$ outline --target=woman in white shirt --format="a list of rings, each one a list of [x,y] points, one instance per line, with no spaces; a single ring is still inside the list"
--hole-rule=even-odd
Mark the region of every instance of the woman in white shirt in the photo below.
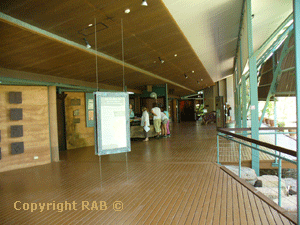
[[[142,107],[142,111],[143,111],[141,119],[141,125],[143,128],[144,133],[145,137],[145,140],[143,141],[149,141],[148,135],[149,129],[150,131],[150,127],[149,112],[148,114],[147,109],[146,107]]]

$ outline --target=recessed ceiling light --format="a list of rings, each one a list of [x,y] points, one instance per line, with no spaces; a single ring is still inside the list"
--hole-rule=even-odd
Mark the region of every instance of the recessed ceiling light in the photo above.
[[[145,0],[143,0],[141,5],[144,6],[148,6],[147,1]]]
[[[191,72],[194,73],[194,71]]]
[[[174,54],[174,57],[177,57],[177,54]]]
[[[163,62],[164,64],[164,60],[159,57],[158,58],[162,64]]]
[[[156,61],[153,62],[156,63]]]
[[[129,12],[130,14],[130,9],[126,9],[124,12],[128,14]]]
[[[203,79],[200,80],[203,81]]]
[[[92,24],[87,25],[90,27],[94,25]]]

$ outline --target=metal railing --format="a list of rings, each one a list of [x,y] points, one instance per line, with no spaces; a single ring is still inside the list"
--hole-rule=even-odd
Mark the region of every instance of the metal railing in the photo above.
[[[220,137],[228,140],[229,148],[227,145],[226,149],[231,148],[229,151],[237,151],[237,144],[238,146],[238,176],[241,177],[242,159],[242,153],[243,149],[248,148],[252,150],[256,150],[263,153],[274,157],[275,161],[274,165],[277,167],[278,165],[278,205],[281,206],[282,204],[282,159],[297,166],[297,152],[289,149],[258,140],[253,139],[246,136],[251,135],[251,128],[218,128],[217,141],[217,163],[220,164]],[[267,131],[265,132],[260,132],[259,135],[264,135],[266,134],[271,135],[275,134],[275,142],[277,145],[277,137],[279,133],[278,131],[280,128],[273,127],[275,128],[260,128],[259,131]],[[299,199],[297,202],[297,214],[300,215],[299,204]],[[296,133],[294,132],[280,132],[280,134],[289,133]],[[297,128],[286,127],[283,129],[295,129]],[[297,170],[297,179],[299,179],[299,170]],[[299,186],[297,186],[297,195],[299,192]],[[237,159],[236,155],[234,155],[233,159]],[[276,132],[267,132],[272,130]],[[231,145],[236,142],[235,146]]]

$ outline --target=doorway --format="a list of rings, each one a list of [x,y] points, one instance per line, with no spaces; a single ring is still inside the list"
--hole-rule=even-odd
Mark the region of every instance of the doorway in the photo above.
[[[58,133],[59,151],[65,151],[67,150],[66,145],[66,131],[65,114],[65,99],[67,95],[67,94],[62,93],[60,94],[57,93],[57,119]]]

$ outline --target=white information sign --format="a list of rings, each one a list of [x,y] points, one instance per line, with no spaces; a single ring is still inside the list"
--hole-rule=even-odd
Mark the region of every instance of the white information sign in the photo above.
[[[123,148],[127,146],[126,137],[126,126],[125,103],[125,98],[119,97],[101,97],[101,116],[102,128],[101,132],[102,138],[102,148],[103,150],[119,148]]]
[[[96,114],[95,116],[96,120],[95,125],[95,138],[96,154],[101,155],[113,154],[117,153],[126,152],[130,151],[130,125],[129,114],[129,101],[128,94],[123,92],[111,93],[113,92],[94,92],[95,100],[95,110]]]

